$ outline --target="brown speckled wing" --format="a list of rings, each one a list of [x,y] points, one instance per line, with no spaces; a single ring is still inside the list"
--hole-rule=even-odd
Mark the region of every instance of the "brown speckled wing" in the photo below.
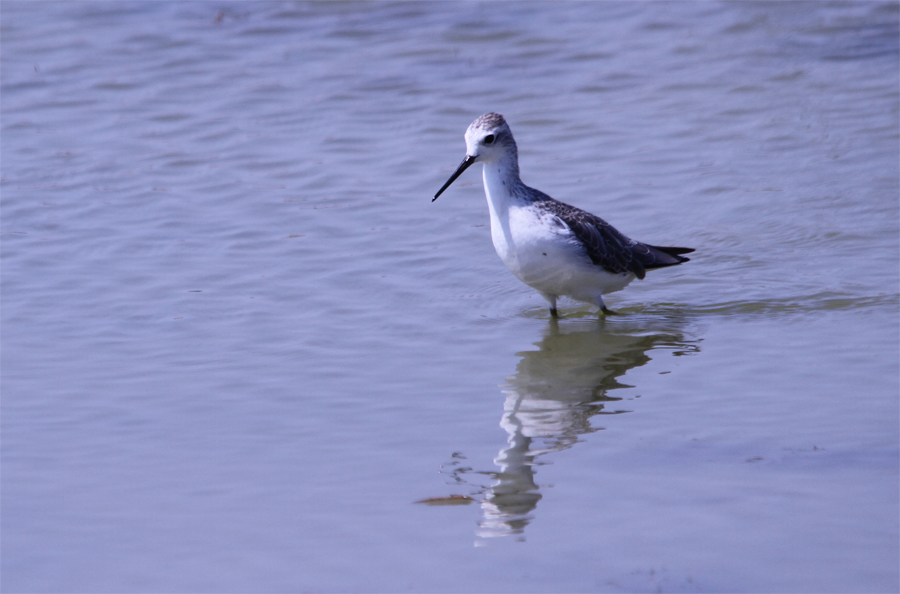
[[[628,238],[600,217],[558,201],[541,194],[540,206],[563,221],[581,242],[592,262],[610,273],[633,272],[639,280],[644,278],[647,269],[657,268],[679,264],[689,259],[676,254],[694,251],[686,248],[660,248],[644,244]]]
[[[643,265],[633,257],[633,248],[638,244],[623,235],[601,218],[584,211],[552,199],[540,200],[540,207],[555,215],[565,223],[584,246],[589,257],[593,263],[612,273],[634,272],[638,278],[643,278],[645,273]]]

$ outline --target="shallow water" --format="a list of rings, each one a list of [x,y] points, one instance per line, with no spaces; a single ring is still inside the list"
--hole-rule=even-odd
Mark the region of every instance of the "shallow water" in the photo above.
[[[2,589],[6,591],[517,591],[898,591],[898,289],[900,153],[898,138],[898,12],[896,3],[369,3],[2,3],[2,47]],[[622,315],[602,319],[578,303],[561,303],[561,320],[551,320],[540,297],[509,274],[493,252],[480,177],[473,167],[434,204],[429,200],[463,157],[465,127],[486,110],[504,113],[518,141],[523,180],[551,195],[602,216],[636,240],[697,248],[689,264],[654,272],[606,301]]]

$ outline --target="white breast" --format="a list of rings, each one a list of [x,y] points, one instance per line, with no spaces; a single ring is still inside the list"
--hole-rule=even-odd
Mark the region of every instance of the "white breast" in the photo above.
[[[573,275],[589,271],[592,265],[568,226],[551,214],[543,212],[530,205],[511,206],[508,213],[509,233],[501,235],[499,243],[495,238],[495,248],[507,267],[523,282],[543,292],[554,292],[569,284]]]
[[[577,238],[568,226],[554,215],[541,209],[539,205],[522,200],[511,194],[503,182],[502,171],[485,163],[484,172],[485,189],[490,210],[492,239],[497,254],[513,274],[526,284],[548,295],[566,295],[582,301],[593,302],[598,295],[622,289],[634,278],[633,274],[612,274],[593,264]]]

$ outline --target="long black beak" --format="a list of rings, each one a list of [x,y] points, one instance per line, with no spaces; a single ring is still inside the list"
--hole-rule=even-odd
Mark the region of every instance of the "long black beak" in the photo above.
[[[450,177],[447,181],[434,196],[432,202],[434,202],[444,191],[448,187],[471,165],[476,161],[476,157],[467,155],[454,173]]]

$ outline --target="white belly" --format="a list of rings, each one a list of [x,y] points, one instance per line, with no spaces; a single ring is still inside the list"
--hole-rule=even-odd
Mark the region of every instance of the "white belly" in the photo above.
[[[581,301],[596,303],[599,296],[622,289],[635,278],[633,273],[612,274],[593,264],[580,244],[566,225],[551,215],[543,213],[532,207],[510,205],[503,220],[492,212],[491,227],[494,246],[501,259],[513,274],[526,284],[547,295],[559,296],[564,295]]]

